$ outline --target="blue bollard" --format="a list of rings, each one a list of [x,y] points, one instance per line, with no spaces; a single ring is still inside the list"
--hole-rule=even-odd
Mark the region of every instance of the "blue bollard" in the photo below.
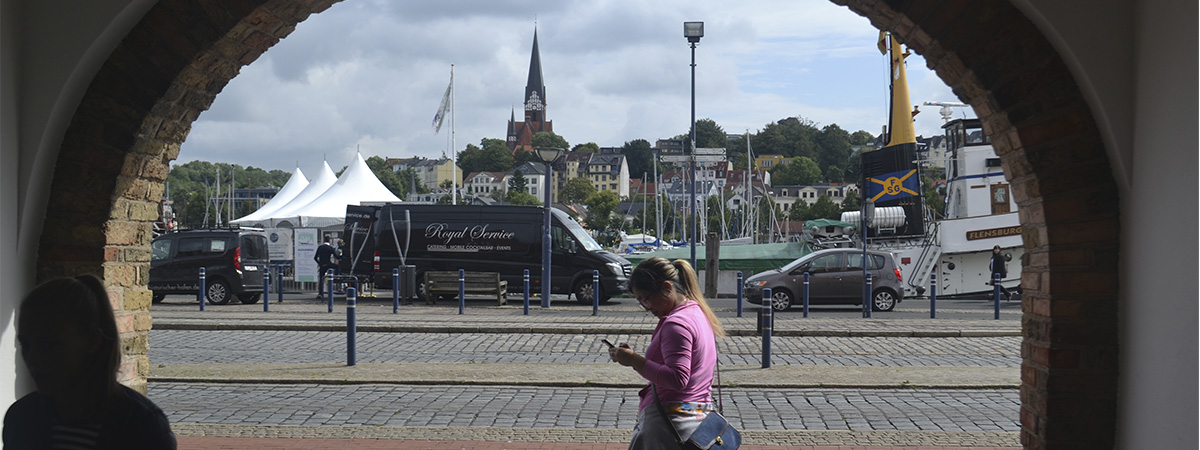
[[[873,274],[867,272],[865,280],[865,288],[867,295],[863,313],[865,318],[871,318],[872,311],[873,307],[872,303],[873,301],[872,297],[873,291]]]
[[[464,314],[465,306],[465,269],[459,269],[459,313],[460,315]]]
[[[346,291],[347,319],[347,366],[356,366],[356,289],[352,287],[348,287]]]
[[[393,268],[393,313],[398,315],[399,299],[400,277],[400,273],[399,268]]]
[[[332,314],[334,306],[333,283],[333,269],[327,270],[325,279],[327,285],[325,294],[327,295],[328,303],[328,312]]]
[[[804,275],[803,288],[803,317],[805,318],[809,317],[810,293],[810,272],[805,271]]]
[[[523,315],[529,315],[530,297],[530,274],[529,269],[524,269],[523,280],[524,285],[523,302]]]
[[[763,289],[762,307],[762,369],[770,368],[771,364],[771,340],[773,325],[773,309],[771,303],[772,293],[770,288]]]
[[[600,293],[599,278],[599,274],[598,270],[593,270],[593,289],[592,293],[593,301],[593,309],[592,316],[598,316],[599,301]]]
[[[200,311],[205,311],[206,303],[206,270],[203,266],[199,270],[199,284],[198,297],[199,301]]]
[[[263,312],[269,312],[269,308],[270,280],[270,271],[269,266],[263,266]]]
[[[737,317],[743,317],[743,298],[744,286],[743,271],[737,271],[736,280],[737,280],[736,289],[737,305],[736,307]]]
[[[1001,286],[1001,278],[999,273],[993,275],[993,281],[994,315],[994,319],[999,321],[1000,317],[1000,308]]]
[[[930,308],[931,306],[930,315],[931,318],[936,318],[936,291],[937,293],[936,284],[937,286],[936,278],[936,274],[931,274],[930,289]]]

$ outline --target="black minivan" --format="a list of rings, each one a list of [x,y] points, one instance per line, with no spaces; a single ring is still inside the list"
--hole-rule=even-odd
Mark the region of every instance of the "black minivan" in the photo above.
[[[167,294],[197,294],[199,287],[199,270],[202,266],[206,271],[205,295],[208,303],[221,305],[228,304],[235,295],[243,304],[258,303],[263,292],[262,272],[269,263],[268,242],[261,230],[231,228],[186,230],[160,235],[152,243],[151,267],[149,273],[149,287],[153,292],[152,302],[159,304]]]

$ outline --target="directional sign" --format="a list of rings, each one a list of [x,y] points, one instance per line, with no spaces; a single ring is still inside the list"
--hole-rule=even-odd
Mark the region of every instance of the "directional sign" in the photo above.
[[[721,155],[695,155],[695,161],[700,162],[720,162],[726,160],[725,156]],[[692,156],[686,155],[670,155],[666,156],[661,156],[660,159],[663,162],[688,162],[692,160]]]
[[[700,155],[726,155],[726,149],[722,148],[695,148],[695,154]]]

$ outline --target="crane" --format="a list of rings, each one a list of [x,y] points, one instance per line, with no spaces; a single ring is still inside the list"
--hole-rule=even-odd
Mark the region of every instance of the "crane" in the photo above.
[[[941,106],[939,113],[946,122],[950,121],[953,115],[952,107],[969,107],[970,105],[958,102],[943,102],[925,101],[922,105],[933,106]]]

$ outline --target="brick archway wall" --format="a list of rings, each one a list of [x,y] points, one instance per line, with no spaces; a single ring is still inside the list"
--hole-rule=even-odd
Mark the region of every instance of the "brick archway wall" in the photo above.
[[[993,141],[1020,207],[1026,258],[1023,262],[1022,441],[1025,448],[1112,448],[1116,416],[1118,192],[1098,131],[1084,99],[1067,68],[1043,35],[1008,2],[833,0],[866,17],[926,58],[927,62],[964,102],[971,103]],[[150,294],[146,288],[151,230],[171,160],[175,159],[191,125],[230,79],[312,14],[323,11],[338,0],[212,0],[200,3],[169,0],[157,3],[101,67],[77,109],[61,145],[39,250],[38,279],[82,273],[102,273],[117,311],[125,354],[121,375],[124,383],[143,389],[150,365],[147,359]]]

